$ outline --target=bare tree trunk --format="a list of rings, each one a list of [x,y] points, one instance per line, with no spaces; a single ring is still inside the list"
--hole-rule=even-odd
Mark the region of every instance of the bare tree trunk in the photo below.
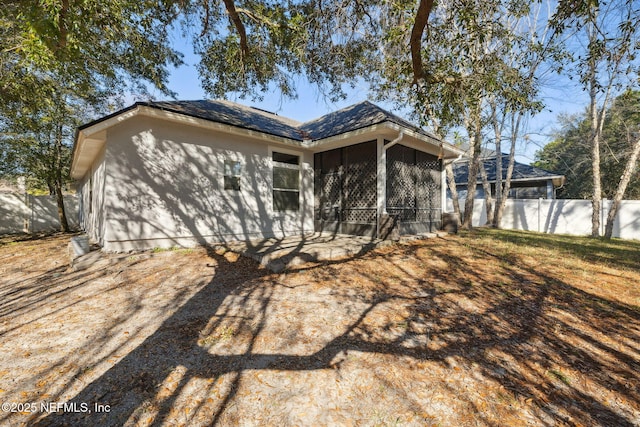
[[[490,222],[491,226],[495,228],[499,228],[502,215],[504,208],[502,189],[503,185],[502,179],[503,171],[502,163],[501,130],[495,112],[492,119],[494,123],[495,144],[496,148],[496,183],[495,187],[496,201],[496,206],[492,213],[492,216],[487,217],[487,221]]]
[[[595,78],[593,78],[590,91],[591,134],[592,162],[593,187],[592,202],[592,230],[591,237],[600,237],[600,215],[602,191],[601,187],[600,164],[600,135],[597,129],[598,111],[596,100],[596,93]]]
[[[63,165],[62,165],[63,133],[62,125],[58,125],[56,128],[55,141],[55,173],[54,186],[58,210],[58,214],[60,222],[60,231],[65,232],[70,232],[64,204],[62,184],[63,183],[62,174]]]
[[[495,228],[501,228],[501,223],[504,211],[510,190],[511,183],[515,162],[516,145],[522,116],[521,112],[512,116],[511,137],[511,143],[509,155],[509,161],[505,178],[500,196],[500,202],[496,204],[493,223]]]
[[[603,104],[599,112],[597,100],[597,95],[599,88],[599,84],[597,80],[598,66],[595,56],[592,55],[588,61],[589,95],[590,100],[589,109],[591,124],[591,131],[590,138],[592,153],[592,175],[593,183],[592,206],[592,237],[600,237],[600,218],[602,191],[600,164],[600,143],[610,88],[613,82],[609,82]],[[590,49],[598,43],[598,30],[597,25],[598,9],[596,8],[588,29]]]
[[[471,230],[473,226],[472,222],[474,202],[477,184],[478,162],[481,151],[481,144],[482,140],[481,133],[481,121],[480,112],[476,111],[474,115],[474,120],[472,132],[468,132],[473,136],[473,144],[471,144],[470,151],[469,169],[467,188],[467,195],[465,201],[465,208],[463,222],[461,227],[464,229]]]
[[[489,183],[487,174],[484,165],[484,161],[480,159],[479,169],[482,181],[483,188],[484,192],[485,205],[486,215],[486,224],[491,225],[492,221],[494,208],[493,201],[493,196],[490,183]]]
[[[433,7],[434,0],[420,0],[419,3],[411,33],[410,40],[410,49],[412,60],[413,76],[413,83],[419,87],[424,83],[425,75],[422,60],[422,38],[428,22],[429,16]]]
[[[60,231],[64,232],[68,232],[70,231],[66,215],[62,190],[62,187],[58,181],[56,181],[56,199],[58,210],[58,214],[60,222]]]
[[[460,209],[459,198],[455,181],[455,175],[454,175],[452,163],[448,163],[445,167],[446,174],[448,187],[451,193],[453,207],[454,209],[454,214],[459,223],[463,222],[462,221],[461,213]]]
[[[631,155],[627,162],[616,191],[611,209],[608,213],[607,218],[604,237],[608,239],[612,238],[614,221],[625,192],[636,166],[638,158],[640,155],[640,137],[638,137],[633,146],[633,150]]]
[[[496,100],[494,98],[491,103],[491,122],[492,120],[495,142],[495,148],[496,174],[495,195],[496,199],[495,204],[495,208],[491,209],[492,210],[487,209],[487,223],[495,228],[499,228],[499,222],[497,222],[498,215],[501,215],[500,208],[503,204],[502,199],[502,180],[503,176],[502,157],[502,149],[501,144],[503,121],[502,124],[498,118],[498,108]],[[486,180],[486,172],[483,176],[483,184],[485,186],[484,180]]]

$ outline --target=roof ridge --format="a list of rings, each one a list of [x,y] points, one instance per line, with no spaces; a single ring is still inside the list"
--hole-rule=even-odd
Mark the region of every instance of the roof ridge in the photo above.
[[[167,103],[190,104],[204,102],[213,104],[217,103],[254,113],[259,114],[264,117],[282,122],[293,127],[298,127],[303,123],[299,121],[286,116],[281,116],[274,112],[271,112],[261,108],[243,104],[233,101],[225,99],[195,99],[193,100],[160,101],[152,101],[152,103]]]
[[[244,109],[248,109],[264,116],[270,118],[284,122],[291,126],[298,127],[303,123],[287,116],[283,116],[279,115],[275,112],[272,112],[262,108],[249,105],[242,104],[229,100],[221,99],[219,100],[207,100],[209,101],[225,103]]]
[[[369,109],[369,111],[364,111],[369,120],[360,124],[354,123],[356,129],[359,126],[368,126],[381,123],[387,121],[406,128],[424,135],[436,141],[444,142],[443,139],[399,116],[381,107],[367,99],[331,112],[311,120],[304,122],[301,126],[304,132],[312,133],[313,139],[321,139],[331,135],[328,130],[320,131],[321,136],[311,130],[323,125],[327,126],[327,122],[332,122],[334,118],[344,118],[349,115],[351,111],[355,111],[359,108]],[[339,130],[336,134],[342,133]],[[354,130],[353,128],[348,130]]]
[[[140,106],[144,106],[200,118],[206,120],[217,121],[299,141],[312,140],[320,140],[347,132],[382,123],[389,122],[419,133],[436,141],[445,142],[437,136],[368,100],[364,100],[327,113],[310,121],[302,122],[255,107],[224,99],[197,99],[195,100],[152,100],[138,101],[129,107],[113,114],[119,114],[123,112]],[[93,122],[79,128],[80,130],[95,123]]]

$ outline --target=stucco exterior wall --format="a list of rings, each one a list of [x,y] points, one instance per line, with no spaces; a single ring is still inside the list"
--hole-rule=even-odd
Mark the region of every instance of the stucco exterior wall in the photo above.
[[[79,222],[82,228],[90,237],[101,245],[104,245],[105,221],[105,216],[104,201],[106,173],[105,150],[103,150],[97,158],[84,178],[78,187],[79,199]]]
[[[313,155],[305,151],[214,131],[145,117],[138,117],[108,129],[105,158],[106,172],[104,186],[104,249],[108,251],[122,251],[157,247],[188,246],[199,244],[308,233],[313,231]],[[273,184],[271,154],[273,150],[300,155],[300,211],[274,212],[272,202]],[[225,160],[241,162],[240,191],[224,189],[224,164]]]

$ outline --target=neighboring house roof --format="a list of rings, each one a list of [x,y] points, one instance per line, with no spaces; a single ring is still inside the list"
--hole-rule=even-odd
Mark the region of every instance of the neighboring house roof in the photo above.
[[[512,177],[512,182],[537,181],[552,179],[555,186],[559,186],[563,184],[565,179],[564,175],[554,173],[532,166],[517,162],[515,162]],[[468,159],[453,162],[453,165],[456,185],[465,185],[468,183],[469,163]],[[497,157],[482,158],[482,160],[487,176],[488,181],[492,183],[497,181]],[[502,155],[502,179],[506,179],[507,170],[509,162],[509,155]],[[478,173],[477,183],[482,183],[482,177]]]
[[[363,133],[383,130],[388,134],[397,136],[399,132],[439,147],[443,157],[451,158],[460,155],[461,151],[437,137],[368,101],[362,102],[323,116],[317,119],[302,123],[270,112],[224,100],[197,100],[195,101],[158,101],[138,102],[124,109],[79,127],[74,146],[72,169],[72,176],[77,179],[83,175],[106,140],[106,129],[122,121],[139,114],[171,120],[188,121],[195,124],[194,119],[224,131],[243,132],[262,138],[267,137],[276,138],[276,142],[292,144],[312,149],[338,143],[350,134],[354,135]]]

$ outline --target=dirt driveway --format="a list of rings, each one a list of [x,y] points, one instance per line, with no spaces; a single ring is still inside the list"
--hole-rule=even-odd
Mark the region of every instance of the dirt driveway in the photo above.
[[[382,248],[356,259],[305,266],[276,275],[235,254],[205,249],[141,253],[106,257],[86,271],[70,270],[66,253],[67,235],[20,242],[0,240],[0,425],[235,425],[252,426],[361,425],[470,426],[567,425],[640,426],[640,263],[580,255],[554,245],[514,243],[502,234],[481,232],[458,237],[447,237]],[[619,250],[639,254],[640,244],[630,244]]]

